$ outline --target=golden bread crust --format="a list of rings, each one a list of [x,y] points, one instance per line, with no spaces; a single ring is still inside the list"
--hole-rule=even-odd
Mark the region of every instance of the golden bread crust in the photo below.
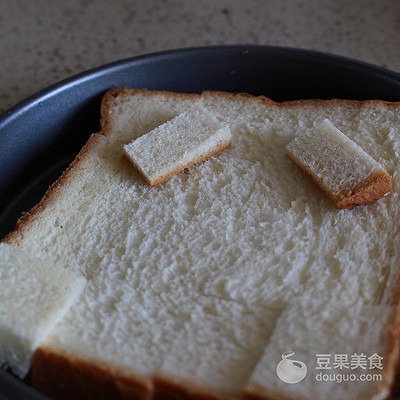
[[[37,389],[58,400],[73,400],[77,399],[82,400],[148,400],[152,399],[153,386],[151,380],[142,377],[132,376],[127,376],[119,371],[113,371],[112,368],[99,365],[94,362],[72,358],[47,348],[39,348],[34,355],[32,374],[32,385]]]
[[[325,193],[332,202],[335,208],[340,209],[350,209],[356,206],[367,205],[387,195],[391,192],[391,176],[384,170],[382,170],[365,180],[361,185],[348,192],[342,192],[335,196],[331,193],[327,191],[324,191]],[[323,190],[314,177],[290,152],[286,152],[289,159],[308,177]]]

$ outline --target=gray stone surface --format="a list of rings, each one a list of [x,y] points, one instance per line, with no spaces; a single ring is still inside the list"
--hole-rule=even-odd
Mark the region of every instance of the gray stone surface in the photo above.
[[[49,85],[72,75],[103,64],[138,55],[159,51],[186,47],[227,44],[252,44],[275,45],[318,50],[350,57],[400,71],[400,0],[174,0],[0,0],[0,88],[0,111],[4,111],[27,96]]]

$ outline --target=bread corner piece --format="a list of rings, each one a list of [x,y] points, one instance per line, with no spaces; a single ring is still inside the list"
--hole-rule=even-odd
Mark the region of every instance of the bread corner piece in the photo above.
[[[129,160],[142,176],[146,183],[151,186],[162,184],[176,174],[191,166],[204,161],[212,156],[220,154],[223,150],[231,145],[232,137],[230,129],[228,125],[219,121],[214,115],[199,105],[195,105],[174,118],[124,146],[125,153]]]
[[[78,297],[83,289],[86,281],[83,277],[71,271],[56,266],[39,259],[16,247],[5,243],[0,243],[0,366],[6,365],[17,375],[22,378],[26,376],[30,368],[32,358],[35,351],[57,323],[61,320],[70,307]]]
[[[391,190],[391,177],[383,167],[363,150],[363,149],[334,126],[331,121],[325,119],[318,127],[308,134],[296,138],[286,146],[287,156],[324,191],[337,209],[347,209],[373,202],[389,194]]]

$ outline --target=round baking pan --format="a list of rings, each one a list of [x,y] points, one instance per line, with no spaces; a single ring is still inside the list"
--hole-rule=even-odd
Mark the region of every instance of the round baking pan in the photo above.
[[[217,90],[264,95],[278,101],[313,98],[375,99],[400,101],[400,75],[383,68],[343,57],[308,50],[262,46],[221,46],[176,50],[135,57],[110,64],[85,72],[56,84],[32,96],[3,114],[0,120],[0,239],[12,230],[21,212],[29,210],[41,197],[46,190],[73,158],[90,134],[99,130],[100,104],[102,96],[108,89],[121,86],[193,93],[198,93],[204,90]],[[33,390],[26,381],[21,381],[5,371],[0,371],[0,400],[8,399],[43,400],[48,398]]]

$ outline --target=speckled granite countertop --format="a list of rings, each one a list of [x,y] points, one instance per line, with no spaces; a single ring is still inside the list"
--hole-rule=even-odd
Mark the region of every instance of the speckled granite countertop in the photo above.
[[[0,0],[0,42],[1,72],[0,112],[40,89],[74,74],[103,64],[137,55],[164,50],[196,46],[228,44],[253,44],[274,45],[312,49],[346,56],[383,66],[395,71],[400,71],[400,0],[148,0],[70,0],[62,2],[55,0]]]

